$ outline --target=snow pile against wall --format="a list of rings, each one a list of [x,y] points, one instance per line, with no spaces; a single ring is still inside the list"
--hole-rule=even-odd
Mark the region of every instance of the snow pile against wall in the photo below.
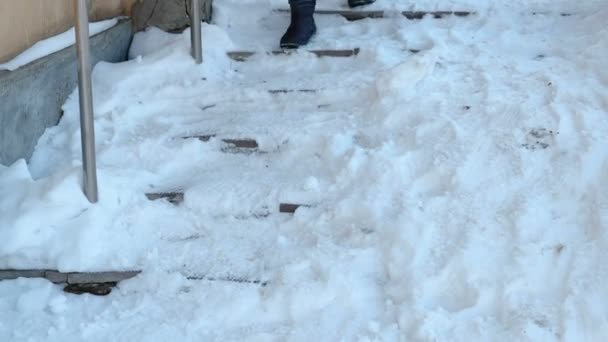
[[[0,164],[8,165],[22,158],[29,159],[37,142],[46,128],[56,125],[62,113],[62,105],[77,85],[77,74],[76,51],[74,46],[52,53],[50,53],[74,40],[73,33],[67,33],[40,43],[4,67],[17,68],[12,71],[0,71],[0,142]],[[91,42],[92,61],[96,63],[100,60],[118,62],[126,60],[132,36],[131,21],[122,19],[117,25],[115,19],[101,24],[92,24],[92,31],[96,32],[100,29],[112,25],[112,27],[92,37]]]
[[[66,48],[75,44],[75,29],[71,27],[71,29],[61,34],[49,38],[36,43],[30,48],[8,62],[0,64],[0,70],[7,70],[12,71],[22,66]],[[89,24],[89,29],[90,37],[104,31],[114,26],[118,23],[118,19],[112,19],[104,21]]]

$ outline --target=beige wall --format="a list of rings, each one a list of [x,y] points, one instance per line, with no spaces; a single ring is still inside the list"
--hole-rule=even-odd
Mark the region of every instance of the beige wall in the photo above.
[[[0,63],[10,59],[40,40],[62,32],[73,26],[73,0],[0,0]],[[136,0],[89,0],[91,21],[96,21],[122,15],[128,15],[131,7]]]

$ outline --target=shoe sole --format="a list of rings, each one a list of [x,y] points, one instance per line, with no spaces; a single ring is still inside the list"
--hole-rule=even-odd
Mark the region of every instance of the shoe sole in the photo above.
[[[363,6],[371,4],[375,2],[375,0],[360,0],[358,1],[351,1],[350,0],[349,5],[351,8]]]
[[[302,45],[300,45],[293,43],[289,43],[287,44],[281,44],[280,47],[282,49],[293,50],[297,49]]]

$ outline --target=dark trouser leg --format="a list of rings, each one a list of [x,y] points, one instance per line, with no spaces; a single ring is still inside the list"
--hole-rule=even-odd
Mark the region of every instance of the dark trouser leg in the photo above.
[[[314,15],[316,0],[290,0],[289,2],[291,10],[291,22],[287,31],[281,39],[280,44],[282,48],[297,48],[307,44],[311,38],[316,32],[316,27],[314,19]]]

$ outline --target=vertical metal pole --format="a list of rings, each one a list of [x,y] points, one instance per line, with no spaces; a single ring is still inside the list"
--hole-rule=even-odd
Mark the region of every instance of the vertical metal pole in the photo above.
[[[200,4],[200,0],[191,0],[191,38],[192,56],[195,60],[197,64],[202,64],[202,38],[201,25]]]
[[[86,196],[91,203],[96,203],[98,200],[98,194],[96,168],[94,127],[94,119],[92,89],[91,74],[91,61],[89,35],[89,24],[87,0],[74,0],[74,11],[76,22],[75,26],[76,32],[76,44],[78,56],[78,72],[79,88],[80,110],[81,132],[84,177],[83,178],[83,189]]]

